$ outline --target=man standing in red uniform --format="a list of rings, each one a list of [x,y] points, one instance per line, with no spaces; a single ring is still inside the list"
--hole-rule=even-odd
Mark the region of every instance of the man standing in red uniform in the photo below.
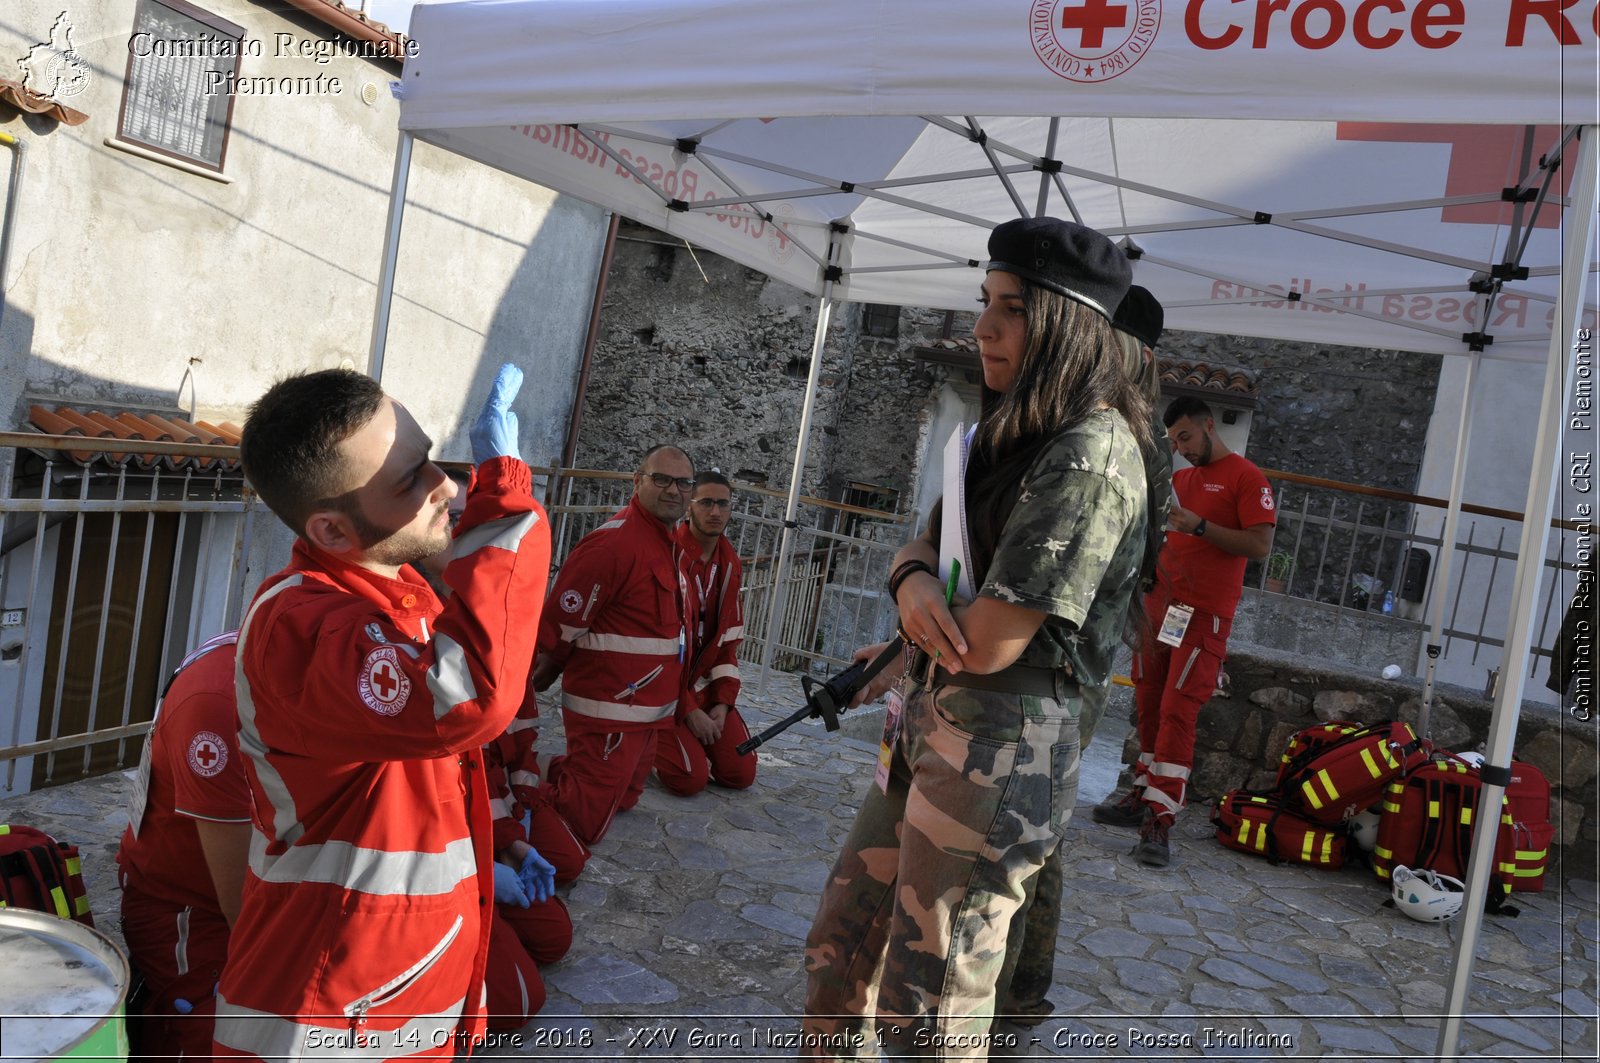
[[[234,681],[236,633],[230,632],[203,643],[181,663],[161,697],[144,749],[127,827],[117,855],[123,894],[121,908],[123,934],[144,988],[130,1004],[129,1029],[133,1057],[210,1056],[217,982],[227,957],[231,923],[237,918],[250,836],[251,796],[236,736]]]
[[[541,622],[534,685],[541,692],[561,676],[566,753],[543,762],[542,783],[550,788],[554,805],[581,840],[592,846],[606,833],[616,813],[633,807],[654,764],[657,735],[672,727],[682,693],[686,651],[685,594],[672,530],[682,517],[694,485],[692,461],[679,448],[659,444],[646,453],[634,477],[635,493],[624,510],[579,541],[565,561],[550,591]]]
[[[345,1054],[382,1057],[446,1056],[468,1051],[484,1035],[483,984],[493,893],[491,830],[480,747],[505,729],[523,699],[535,645],[526,609],[541,600],[549,564],[549,529],[517,450],[516,415],[509,410],[523,374],[511,365],[503,367],[470,434],[478,467],[444,579],[454,593],[443,607],[413,565],[448,543],[447,505],[457,488],[429,458],[432,443],[408,412],[368,377],[341,369],[304,374],[277,383],[253,407],[240,441],[245,475],[262,498],[298,535],[289,567],[262,583],[240,630],[237,679],[240,747],[248,754],[255,827],[241,908],[219,989],[215,1054],[275,1059]]]
[[[663,784],[673,792],[687,797],[703,790],[709,779],[732,789],[746,789],[754,782],[757,754],[739,755],[737,748],[750,734],[735,705],[741,687],[737,651],[744,633],[740,596],[742,564],[724,532],[731,513],[731,483],[715,469],[697,475],[686,522],[675,531],[687,591],[691,631],[687,690],[674,728],[657,739],[656,772]]]
[[[1191,465],[1172,474],[1174,500],[1168,520],[1170,532],[1159,558],[1156,586],[1144,598],[1150,629],[1134,665],[1137,724],[1141,752],[1130,791],[1093,809],[1095,822],[1141,828],[1136,857],[1144,865],[1162,867],[1170,862],[1169,831],[1176,814],[1182,809],[1192,764],[1197,715],[1214,690],[1248,560],[1265,558],[1270,552],[1276,513],[1272,490],[1257,466],[1229,449],[1216,433],[1213,411],[1200,399],[1187,396],[1173,401],[1162,417],[1174,450]]]

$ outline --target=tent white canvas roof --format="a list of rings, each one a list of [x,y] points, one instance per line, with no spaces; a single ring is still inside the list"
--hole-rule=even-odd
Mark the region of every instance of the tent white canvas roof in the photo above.
[[[1557,465],[1564,381],[1580,325],[1594,323],[1595,144],[1600,111],[1600,11],[1593,2],[1434,0],[811,0],[474,0],[416,6],[410,31],[420,47],[402,74],[402,147],[411,135],[642,221],[820,296],[818,332],[787,517],[792,523],[825,322],[834,300],[965,308],[976,295],[989,227],[1012,216],[1069,215],[1130,244],[1136,278],[1164,303],[1168,327],[1469,356],[1468,393],[1480,357],[1544,363],[1546,371],[1506,650],[1526,654]],[[1525,669],[1507,669],[1491,722],[1485,800],[1497,802],[1514,735]],[[1482,916],[1471,915],[1462,930],[1440,1037],[1441,1059],[1453,1053]],[[408,151],[400,151],[371,363],[380,371]],[[1465,907],[1480,912],[1493,852],[1493,817],[1481,817]],[[1465,415],[1451,499],[1462,495]],[[1443,591],[1435,593],[1434,641],[1442,619]]]

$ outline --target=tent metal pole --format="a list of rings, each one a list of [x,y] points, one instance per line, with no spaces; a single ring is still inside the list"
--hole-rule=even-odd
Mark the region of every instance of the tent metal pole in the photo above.
[[[1424,672],[1424,682],[1416,729],[1418,737],[1428,737],[1438,661],[1442,651],[1442,637],[1451,571],[1462,503],[1471,424],[1481,355],[1474,351],[1468,359],[1463,392],[1463,410],[1459,423],[1452,477],[1444,523],[1431,582],[1432,589],[1428,640],[1425,649],[1427,660]]]
[[[414,136],[403,129],[399,134],[395,157],[384,242],[384,248],[377,290],[367,369],[368,375],[381,383],[388,331]]]
[[[807,455],[811,419],[814,408],[827,332],[834,304],[834,281],[829,279],[824,282],[818,307],[807,382],[777,559],[769,598],[770,608],[762,653],[761,668],[757,689],[761,693],[766,693],[777,641],[781,632],[788,598],[787,584],[796,534],[799,497]],[[837,263],[839,248],[838,235],[833,233],[830,238],[827,258],[831,266]]]
[[[1519,547],[1512,610],[1505,641],[1506,657],[1490,723],[1479,809],[1499,810],[1504,795],[1527,670],[1509,665],[1512,654],[1525,655],[1531,644],[1535,607],[1543,580],[1549,516],[1562,463],[1560,450],[1566,407],[1562,390],[1574,371],[1575,348],[1584,313],[1583,295],[1600,206],[1596,170],[1600,125],[1584,126],[1573,178],[1562,257],[1561,297],[1551,336],[1539,424]],[[1485,814],[1477,816],[1465,886],[1462,932],[1455,954],[1436,1049],[1436,1060],[1455,1059],[1494,860],[1499,815]]]

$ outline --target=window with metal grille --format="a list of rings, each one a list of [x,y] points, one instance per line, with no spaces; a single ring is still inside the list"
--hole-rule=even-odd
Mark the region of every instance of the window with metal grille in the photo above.
[[[138,0],[119,123],[119,138],[220,172],[223,168],[234,96],[226,89],[238,71],[245,29],[180,0]]]
[[[863,304],[861,331],[868,336],[884,338],[897,338],[900,308],[894,305],[872,304]]]

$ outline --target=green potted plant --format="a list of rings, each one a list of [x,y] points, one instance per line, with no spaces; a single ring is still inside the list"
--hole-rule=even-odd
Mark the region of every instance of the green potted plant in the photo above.
[[[1288,577],[1292,569],[1294,561],[1292,554],[1282,551],[1275,551],[1268,556],[1265,563],[1265,590],[1274,593],[1285,593]]]

